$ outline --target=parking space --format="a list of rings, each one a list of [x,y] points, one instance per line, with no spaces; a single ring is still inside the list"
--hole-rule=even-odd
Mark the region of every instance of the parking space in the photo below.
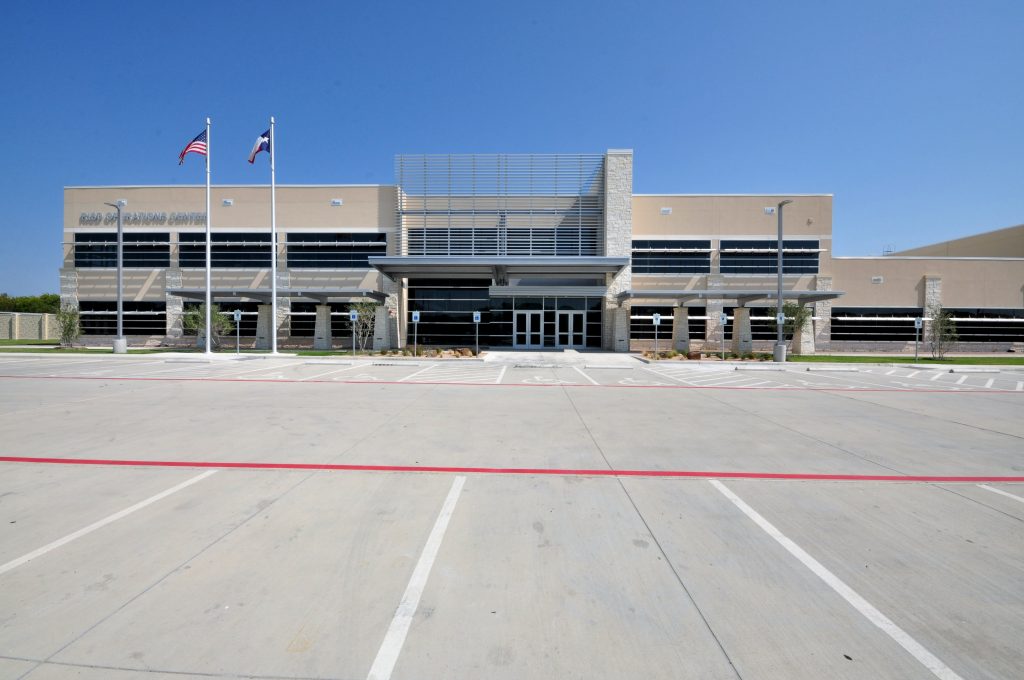
[[[220,677],[401,679],[450,677],[959,678],[1012,678],[1024,662],[1017,639],[1024,626],[1024,432],[1016,372],[947,374],[880,366],[854,372],[737,370],[731,365],[656,363],[634,367],[477,362],[370,362],[331,357],[226,360],[71,359],[0,362],[0,676],[18,678]]]
[[[784,368],[768,363],[672,362],[587,364],[588,354],[575,364],[531,364],[525,361],[482,362],[478,360],[410,360],[398,359],[273,357],[244,355],[240,358],[220,356],[213,361],[198,357],[152,358],[50,358],[0,359],[0,375],[90,379],[213,380],[331,382],[395,382],[421,384],[486,384],[540,386],[670,387],[697,389],[793,389],[862,391],[887,390],[1024,392],[1024,372],[993,368],[944,369],[899,366],[787,364]]]

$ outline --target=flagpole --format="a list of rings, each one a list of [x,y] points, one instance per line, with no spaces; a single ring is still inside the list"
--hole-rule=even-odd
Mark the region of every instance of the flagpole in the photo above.
[[[211,122],[209,117],[206,117],[206,220],[206,270],[205,274],[206,282],[205,327],[205,353],[209,359],[211,355],[212,319],[211,262],[211,197],[210,168],[211,142],[210,138]]]
[[[272,256],[271,287],[272,304],[271,319],[271,327],[272,337],[271,350],[272,354],[278,354],[277,341],[277,250],[276,227],[276,193],[275,170],[275,158],[276,146],[274,138],[275,134],[275,119],[271,115],[270,122],[270,158],[271,180],[271,252]]]

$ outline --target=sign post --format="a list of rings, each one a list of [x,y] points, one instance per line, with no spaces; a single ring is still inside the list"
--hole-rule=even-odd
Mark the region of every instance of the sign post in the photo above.
[[[236,328],[236,355],[240,353],[240,322],[242,314],[241,310],[236,309],[233,313],[233,317]]]
[[[923,319],[920,317],[914,319],[915,329],[915,362],[919,361],[918,360],[919,340],[920,332],[923,326]]]
[[[352,341],[353,359],[356,355],[357,341],[356,323],[358,320],[358,312],[354,309],[349,311],[349,318],[352,331]]]
[[[719,317],[720,324],[722,331],[722,336],[721,340],[722,344],[722,360],[725,361],[725,339],[726,325],[728,321],[728,315],[724,312],[720,312]]]
[[[656,361],[659,357],[658,346],[658,328],[660,324],[661,320],[661,316],[658,312],[653,314],[654,336],[654,357]]]
[[[420,318],[420,311],[411,311],[412,321],[414,325],[414,356],[418,356],[418,325]]]
[[[475,343],[476,355],[479,355],[479,326],[481,319],[481,313],[477,311],[473,313],[473,320],[475,328]]]

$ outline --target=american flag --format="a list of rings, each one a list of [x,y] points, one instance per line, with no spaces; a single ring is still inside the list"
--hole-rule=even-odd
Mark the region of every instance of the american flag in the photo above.
[[[207,133],[205,129],[191,141],[182,151],[179,156],[179,165],[183,164],[186,154],[191,153],[196,153],[202,155],[207,155]]]

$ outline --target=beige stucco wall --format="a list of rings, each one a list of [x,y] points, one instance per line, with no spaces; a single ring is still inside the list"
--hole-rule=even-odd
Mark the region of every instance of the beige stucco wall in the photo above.
[[[1024,258],[1024,224],[1011,227],[897,252],[893,255],[941,257],[1013,257]]]
[[[205,187],[154,186],[150,187],[68,187],[64,193],[63,271],[77,271],[77,298],[85,300],[110,300],[116,298],[116,276],[114,268],[85,268],[74,270],[73,240],[76,232],[116,232],[116,211],[103,203],[126,199],[125,213],[165,213],[165,217],[134,222],[126,219],[125,232],[167,232],[172,243],[172,261],[177,256],[178,233],[205,231],[201,216],[205,209]],[[279,186],[276,193],[280,270],[287,277],[283,246],[288,232],[331,231],[393,231],[395,223],[395,190],[393,186]],[[270,230],[269,186],[216,186],[212,190],[211,207],[213,232]],[[333,270],[329,272],[301,269],[290,273],[292,287],[347,287],[377,289],[381,277],[374,271]],[[126,301],[164,301],[167,279],[166,270],[128,267],[124,271],[124,293]],[[269,288],[269,269],[214,269],[213,284],[219,288]],[[206,286],[203,270],[181,270],[181,287],[200,288]],[[175,220],[171,213],[199,212],[199,219]],[[342,206],[331,206],[332,199],[342,199]],[[395,239],[389,236],[389,253],[393,251]],[[230,207],[222,205],[225,198],[233,200]],[[99,223],[89,217],[98,213],[101,217]]]
[[[846,293],[833,304],[838,307],[920,307],[924,305],[925,276],[941,278],[942,304],[946,307],[1024,308],[1024,259],[966,258],[947,259],[888,256],[865,258],[835,258],[832,263],[833,289]],[[882,283],[872,283],[873,277],[882,277]]]
[[[635,237],[652,236],[702,236],[710,238],[734,238],[771,236],[777,233],[777,216],[764,214],[764,207],[773,206],[786,199],[794,202],[784,207],[784,232],[789,237],[810,236],[832,238],[832,195],[798,196],[770,195],[710,195],[704,196],[639,194],[633,196],[633,231]],[[663,207],[673,209],[670,215],[660,214]]]
[[[701,239],[710,239],[713,252],[713,272],[717,258],[717,250],[722,239],[760,239],[773,240],[777,238],[777,216],[764,214],[764,208],[775,206],[784,199],[794,201],[784,208],[784,237],[788,239],[817,239],[823,251],[819,257],[819,272],[827,276],[831,270],[832,244],[832,211],[833,197],[828,195],[656,195],[639,194],[633,196],[633,238],[669,237]],[[671,208],[671,214],[661,214],[662,208]]]
[[[318,229],[393,229],[395,221],[395,187],[386,185],[342,186],[278,186],[276,190],[277,212],[277,226],[280,231]],[[205,212],[205,186],[154,186],[150,187],[67,187],[64,192],[64,230],[91,227],[105,232],[117,227],[115,223],[93,225],[81,220],[82,213],[114,214],[114,210],[103,203],[126,199],[125,213],[142,212],[170,213],[186,211]],[[227,229],[261,230],[270,228],[270,186],[213,186],[211,192],[212,226],[214,230]],[[148,223],[125,227],[150,231],[202,230],[202,223],[187,226]],[[331,206],[331,199],[342,199],[343,206]],[[223,206],[224,199],[232,199],[232,206]]]

